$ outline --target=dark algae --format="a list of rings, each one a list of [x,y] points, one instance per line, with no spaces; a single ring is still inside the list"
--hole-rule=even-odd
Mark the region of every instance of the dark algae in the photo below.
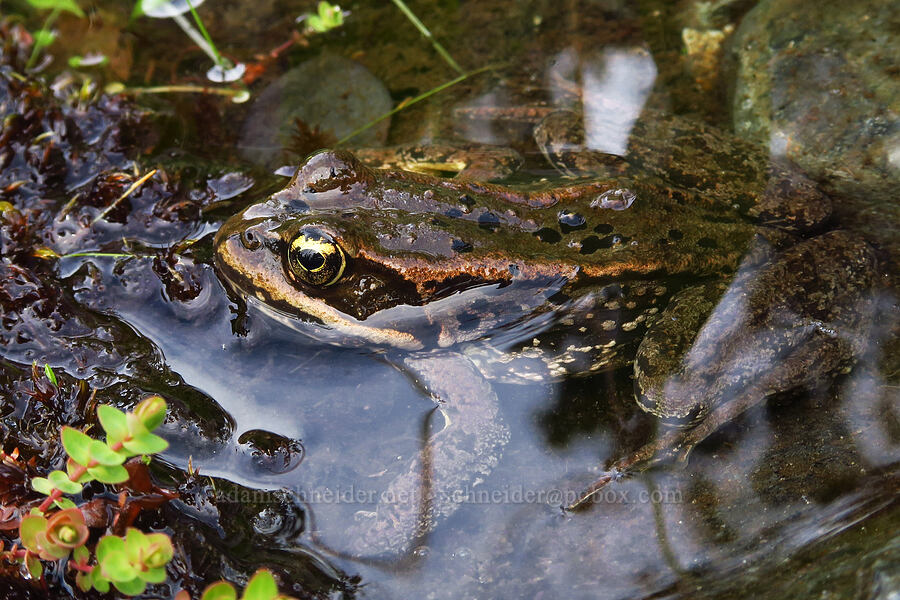
[[[241,83],[207,84],[208,59],[172,21],[131,17],[131,3],[101,2],[54,16],[55,43],[33,53],[34,35],[50,11],[0,18],[0,541],[6,551],[19,541],[19,522],[45,498],[31,484],[66,466],[63,426],[103,438],[98,405],[129,411],[158,394],[169,409],[156,431],[169,446],[146,462],[132,458],[124,485],[91,482],[71,498],[87,516],[88,546],[130,527],[171,537],[174,557],[141,597],[172,598],[182,588],[198,599],[207,584],[222,579],[242,588],[259,567],[272,571],[282,592],[296,598],[478,597],[675,598],[892,597],[900,591],[896,542],[900,424],[896,183],[900,180],[898,9],[886,2],[604,1],[554,4],[500,2],[409,4],[453,60],[447,62],[391,2],[345,5],[341,26],[313,35],[304,24],[317,6],[237,2],[196,7],[220,53],[248,67]],[[42,579],[29,578],[21,564],[0,561],[0,597],[85,599],[65,561],[44,560]],[[68,57],[100,48],[110,63],[92,68],[66,66]],[[404,108],[353,139],[339,141],[385,111]],[[459,76],[489,66],[432,96],[428,91]],[[251,94],[245,105],[230,101],[241,85]]]

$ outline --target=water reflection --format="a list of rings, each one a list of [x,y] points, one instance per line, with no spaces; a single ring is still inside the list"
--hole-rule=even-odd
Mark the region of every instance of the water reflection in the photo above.
[[[556,105],[563,105],[566,97],[571,95],[573,82],[580,82],[579,95],[582,101],[585,147],[613,155],[624,156],[627,150],[631,131],[642,110],[656,80],[657,68],[651,55],[645,48],[623,48],[607,47],[595,58],[590,55],[585,56],[570,48],[556,56],[546,74],[547,86],[552,92]]]

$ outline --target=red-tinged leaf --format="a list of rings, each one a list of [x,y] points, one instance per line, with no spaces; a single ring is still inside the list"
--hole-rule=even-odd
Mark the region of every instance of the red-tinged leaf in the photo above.
[[[19,533],[22,546],[33,552],[38,551],[37,534],[46,531],[48,520],[42,516],[30,515],[22,518]]]
[[[25,557],[25,564],[26,568],[33,579],[41,579],[43,568],[41,563],[37,556],[29,552]]]
[[[56,560],[68,557],[70,553],[70,549],[59,546],[49,539],[46,532],[41,532],[36,535],[36,539],[39,549],[38,553],[41,559],[48,560]]]
[[[166,415],[167,407],[165,400],[157,394],[144,399],[136,406],[133,412],[142,422],[148,431],[152,431],[160,425],[164,420]]]

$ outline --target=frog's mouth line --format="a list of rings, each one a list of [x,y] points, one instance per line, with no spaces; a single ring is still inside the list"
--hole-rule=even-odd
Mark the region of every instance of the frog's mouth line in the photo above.
[[[423,348],[423,343],[411,334],[388,327],[377,327],[366,324],[298,290],[281,275],[282,270],[280,264],[273,268],[244,248],[237,235],[231,235],[222,242],[224,250],[216,253],[215,264],[220,277],[262,312],[313,338],[340,345],[356,345],[373,344],[407,350],[418,350]]]

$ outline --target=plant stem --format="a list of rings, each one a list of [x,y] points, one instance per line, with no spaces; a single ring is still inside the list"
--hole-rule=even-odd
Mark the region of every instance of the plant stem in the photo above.
[[[58,259],[78,257],[104,257],[127,258],[133,258],[137,256],[136,254],[123,253],[89,252],[78,252],[58,256]]]
[[[104,217],[116,206],[123,200],[136,190],[146,181],[154,175],[158,169],[154,169],[149,172],[131,184],[128,189],[113,202],[99,213],[94,219],[91,224],[94,224]]]
[[[214,63],[218,64],[218,55],[209,45],[203,37],[190,23],[182,14],[177,14],[171,17],[179,26],[184,32]]]
[[[186,0],[189,9],[193,18],[209,49],[212,53],[212,57],[214,62],[223,69],[227,69],[229,67],[225,64],[225,60],[218,51],[203,23],[190,0]]]
[[[394,3],[415,26],[425,38],[429,40],[434,48],[450,67],[459,73],[463,73],[463,70],[437,40],[433,36],[429,30],[425,26],[408,7],[403,0],[392,0]]]
[[[38,54],[45,45],[35,42],[30,56],[25,66],[25,70],[32,68],[37,59]],[[49,30],[49,29],[58,17],[61,11],[61,7],[57,6],[52,11],[42,25],[42,30]]]

